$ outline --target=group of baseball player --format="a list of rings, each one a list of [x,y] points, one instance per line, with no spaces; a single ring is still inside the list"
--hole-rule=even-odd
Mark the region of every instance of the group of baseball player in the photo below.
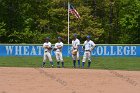
[[[73,37],[71,50],[73,62],[73,67],[76,68],[76,61],[78,61],[78,68],[82,68],[80,67],[84,68],[84,66],[87,58],[88,60],[88,68],[90,68],[91,62],[91,53],[95,46],[96,46],[94,42],[91,40],[89,34],[87,37],[86,35],[86,40],[83,45],[82,47],[84,51],[84,53],[82,61],[82,66],[81,67],[80,61],[79,52],[80,41],[77,37],[77,34],[74,34]],[[44,68],[46,63],[47,58],[48,59],[51,65],[52,68],[54,65],[54,63],[51,56],[51,51],[53,50],[55,54],[57,63],[57,67],[60,68],[60,63],[62,64],[62,68],[64,68],[64,62],[62,54],[62,50],[63,46],[62,38],[60,37],[57,38],[58,40],[57,44],[56,42],[54,47],[52,47],[50,40],[50,39],[48,36],[45,40],[45,43],[43,44],[44,52],[43,60],[42,64],[42,68]]]

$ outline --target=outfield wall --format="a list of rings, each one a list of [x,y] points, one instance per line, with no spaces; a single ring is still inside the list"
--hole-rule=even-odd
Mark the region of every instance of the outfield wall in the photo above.
[[[92,51],[92,56],[107,56],[124,57],[128,56],[135,57],[140,57],[140,44],[122,44],[124,45],[120,44],[97,44],[96,48]],[[0,44],[0,56],[43,56],[44,51],[41,44]],[[69,45],[64,45],[63,50],[62,48],[63,56],[71,56],[71,51],[70,53],[71,48],[71,45],[67,46]],[[81,45],[79,50],[80,52],[80,56],[82,56],[84,52],[82,49],[82,45]],[[52,50],[52,56],[55,56],[54,52]]]

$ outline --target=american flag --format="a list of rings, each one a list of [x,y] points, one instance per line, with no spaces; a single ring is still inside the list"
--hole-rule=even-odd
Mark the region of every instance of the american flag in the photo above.
[[[69,13],[74,14],[72,15],[76,15],[74,16],[79,19],[80,17],[79,13],[78,13],[74,7],[70,4],[69,5]]]

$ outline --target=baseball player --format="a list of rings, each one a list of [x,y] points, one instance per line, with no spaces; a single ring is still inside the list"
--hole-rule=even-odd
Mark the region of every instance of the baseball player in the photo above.
[[[94,48],[96,46],[94,42],[91,40],[90,41],[90,37],[89,34],[86,38],[88,39],[84,42],[83,47],[84,51],[85,51],[83,56],[82,63],[82,68],[84,68],[84,65],[86,61],[87,58],[88,60],[88,68],[90,68],[91,60],[91,52]]]
[[[79,53],[79,49],[80,41],[77,37],[77,34],[72,35],[74,36],[74,39],[72,41],[72,53],[73,65],[75,69],[76,67],[76,60],[78,60],[78,67],[80,67],[80,62]]]
[[[52,48],[51,45],[52,44],[48,41],[50,40],[48,36],[45,40],[46,41],[43,45],[44,51],[44,55],[43,59],[42,68],[45,66],[46,60],[47,59],[49,59],[51,66],[52,67],[53,67],[53,63],[51,55],[51,53],[50,53]]]
[[[56,57],[57,63],[57,67],[60,68],[60,61],[62,63],[62,67],[64,67],[64,63],[62,54],[62,50],[63,44],[61,38],[62,37],[58,37],[58,41],[55,45],[54,49]]]

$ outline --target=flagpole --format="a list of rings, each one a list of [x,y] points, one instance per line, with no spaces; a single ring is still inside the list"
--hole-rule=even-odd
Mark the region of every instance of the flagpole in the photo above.
[[[68,1],[68,52],[67,56],[69,57],[70,52],[69,45],[70,44],[69,41],[69,25],[70,17],[69,19],[70,15],[69,17],[69,11],[70,7],[69,0]]]
[[[69,17],[69,13],[70,5],[68,0],[68,46],[69,44],[69,24],[70,18]]]

